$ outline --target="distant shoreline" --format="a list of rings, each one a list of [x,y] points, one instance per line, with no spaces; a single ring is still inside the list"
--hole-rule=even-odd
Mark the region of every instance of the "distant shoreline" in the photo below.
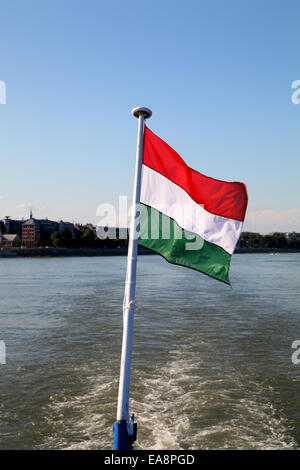
[[[23,257],[64,257],[97,256],[122,256],[127,255],[127,248],[61,248],[57,248],[51,247],[49,248],[32,248],[22,249],[18,248],[10,249],[6,249],[0,250],[0,257],[10,258]],[[141,247],[139,250],[139,254],[152,254],[152,252]]]
[[[32,257],[70,257],[91,256],[127,256],[127,248],[76,248],[54,248],[45,248],[23,249],[16,248],[12,249],[4,249],[0,250],[0,258]],[[268,254],[275,253],[299,253],[300,249],[268,248],[237,248],[234,254],[263,253]],[[139,255],[154,255],[155,253],[143,247],[139,247]]]
[[[291,253],[300,252],[300,249],[282,248],[237,248],[234,253],[236,254],[249,253]]]

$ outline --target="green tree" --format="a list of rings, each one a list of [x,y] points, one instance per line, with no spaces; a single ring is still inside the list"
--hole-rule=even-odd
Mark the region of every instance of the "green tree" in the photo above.
[[[96,245],[96,237],[94,231],[88,227],[84,227],[80,236],[79,241],[79,245],[83,247],[95,247]]]
[[[54,247],[61,247],[61,237],[58,231],[55,231],[51,236],[51,240]]]
[[[61,234],[57,231],[53,233],[51,237],[52,241],[54,247],[60,247],[69,248],[73,246],[73,236],[69,229],[66,229],[63,234]]]

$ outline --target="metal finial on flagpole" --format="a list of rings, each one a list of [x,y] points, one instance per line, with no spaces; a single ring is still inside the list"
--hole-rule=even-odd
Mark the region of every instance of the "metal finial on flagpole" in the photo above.
[[[141,113],[143,114],[145,119],[147,119],[151,117],[152,116],[152,112],[149,108],[143,107],[135,107],[131,112],[134,117],[139,118],[139,117]]]
[[[123,307],[123,333],[118,400],[117,420],[114,424],[114,450],[129,450],[133,448],[133,443],[136,438],[136,426],[134,423],[134,414],[129,420],[129,394],[132,340],[135,302],[136,269],[137,261],[138,239],[139,209],[141,186],[141,177],[143,150],[144,121],[152,116],[152,111],[144,107],[137,107],[132,110],[132,115],[138,119],[138,128],[135,175],[131,219],[130,223],[126,278]]]

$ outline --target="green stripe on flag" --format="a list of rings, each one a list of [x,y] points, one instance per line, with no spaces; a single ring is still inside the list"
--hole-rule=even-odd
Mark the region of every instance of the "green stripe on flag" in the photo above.
[[[185,231],[172,219],[153,208],[140,203],[140,219],[139,244],[161,255],[169,262],[191,268],[201,272],[230,285],[229,277],[228,277],[231,255],[222,248],[204,240],[198,235]]]

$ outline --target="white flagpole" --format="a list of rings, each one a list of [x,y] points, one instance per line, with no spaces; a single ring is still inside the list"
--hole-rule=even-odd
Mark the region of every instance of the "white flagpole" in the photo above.
[[[130,376],[133,324],[135,305],[136,265],[137,267],[138,234],[137,229],[139,221],[139,209],[141,185],[141,178],[143,147],[144,123],[146,119],[151,117],[152,113],[150,109],[143,107],[137,107],[132,110],[132,114],[138,119],[138,133],[137,138],[136,161],[134,186],[132,208],[129,236],[126,281],[125,286],[123,310],[123,334],[120,373],[117,418],[118,422],[128,421],[129,417],[129,396]]]

